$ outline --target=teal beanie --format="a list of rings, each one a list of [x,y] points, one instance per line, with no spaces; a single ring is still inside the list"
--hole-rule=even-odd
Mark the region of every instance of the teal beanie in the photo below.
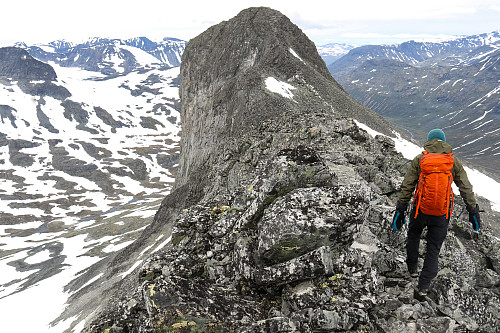
[[[428,137],[427,139],[428,141],[434,139],[438,139],[443,141],[446,142],[446,138],[444,132],[440,129],[433,129],[428,133]]]

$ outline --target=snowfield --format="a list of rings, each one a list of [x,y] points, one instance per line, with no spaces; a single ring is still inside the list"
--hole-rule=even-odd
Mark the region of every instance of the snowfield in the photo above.
[[[0,146],[0,174],[8,176],[0,178],[0,211],[11,219],[20,218],[23,223],[0,222],[0,310],[3,314],[1,327],[4,332],[19,331],[20,323],[25,332],[61,332],[69,328],[75,318],[51,324],[62,312],[69,296],[77,291],[66,289],[66,285],[80,275],[91,265],[131,244],[151,221],[162,200],[169,192],[174,180],[175,159],[168,166],[160,160],[179,153],[180,116],[174,105],[178,99],[178,87],[172,82],[179,76],[179,67],[168,69],[152,68],[111,77],[73,67],[63,67],[50,62],[59,77],[54,84],[68,90],[71,94],[68,100],[79,106],[88,117],[84,129],[75,112],[70,117],[59,99],[50,96],[38,97],[24,92],[16,82],[0,83],[0,105],[10,106],[8,113],[1,113],[0,131],[10,143]],[[156,243],[143,251],[137,265],[152,252],[171,240],[159,237]],[[140,54],[142,61],[153,67],[155,57],[128,46],[123,48]],[[79,175],[72,170],[79,167],[95,171],[99,177]],[[84,326],[81,321],[73,331],[79,332]],[[107,175],[109,181],[100,181],[102,175]]]

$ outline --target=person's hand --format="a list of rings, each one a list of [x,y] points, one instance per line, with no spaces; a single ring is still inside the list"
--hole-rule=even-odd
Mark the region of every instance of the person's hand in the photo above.
[[[476,203],[476,207],[475,208],[471,208],[468,206],[466,207],[468,212],[469,212],[469,221],[471,222],[472,226],[472,227],[475,231],[479,231],[480,227],[480,222],[479,207]]]
[[[397,200],[396,209],[393,217],[392,224],[392,228],[397,231],[401,230],[402,226],[406,223],[405,217],[405,213],[407,209],[407,204],[403,204],[398,201]]]

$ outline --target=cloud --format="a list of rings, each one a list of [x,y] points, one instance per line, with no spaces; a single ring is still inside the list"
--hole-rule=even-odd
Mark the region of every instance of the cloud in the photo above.
[[[429,41],[448,40],[456,37],[457,36],[442,34],[417,34],[403,33],[393,34],[371,33],[358,33],[355,32],[351,33],[342,33],[340,37],[348,39],[381,40],[385,39],[392,40],[405,40],[403,41],[416,40],[418,41],[423,40]]]
[[[336,22],[357,21],[385,21],[389,20],[398,21],[411,19],[412,20],[422,20],[440,18],[446,18],[475,13],[485,0],[472,1],[474,0],[427,0],[411,1],[391,0],[365,1],[355,0],[338,2],[338,1],[321,2],[321,4],[315,5],[316,1],[312,1],[307,1],[303,8],[294,8],[294,6],[284,10],[289,12],[297,19],[307,22],[307,21],[325,24]]]
[[[142,36],[157,38],[168,36],[184,39],[192,38],[218,22],[232,18],[244,9],[253,6],[266,6],[280,11],[287,16],[315,41],[337,38],[348,33],[376,33],[388,36],[402,33],[411,34],[450,33],[454,28],[457,34],[463,34],[465,29],[473,27],[483,32],[491,31],[498,28],[500,5],[499,0],[424,0],[414,1],[388,0],[360,0],[338,1],[311,0],[303,1],[275,0],[214,0],[210,1],[192,0],[175,1],[153,0],[142,0],[132,4],[117,0],[88,0],[76,7],[68,4],[67,0],[25,0],[21,1],[6,1],[2,6],[2,20],[0,20],[0,30],[4,32],[0,38],[31,43],[39,41],[46,42],[57,39],[64,38],[72,40],[95,36],[124,38]],[[495,26],[495,28],[481,28],[480,15],[489,15],[490,19],[488,27]],[[426,29],[430,22],[434,22],[433,30]]]

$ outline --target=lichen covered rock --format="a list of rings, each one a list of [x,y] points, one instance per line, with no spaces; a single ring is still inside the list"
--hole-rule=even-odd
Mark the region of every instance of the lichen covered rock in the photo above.
[[[372,137],[358,126],[351,116],[383,132],[390,131],[391,126],[369,110],[352,100],[328,74],[312,43],[287,19],[278,12],[265,8],[250,8],[231,20],[211,28],[188,43],[181,70],[182,124],[182,151],[175,189],[159,210],[151,227],[172,223],[171,243],[145,261],[135,285],[126,291],[118,289],[114,297],[86,328],[87,332],[214,332],[441,332],[493,330],[500,325],[498,287],[498,239],[488,233],[487,227],[478,240],[463,224],[464,216],[456,219],[461,208],[459,200],[443,255],[442,268],[427,299],[421,302],[412,297],[415,284],[406,271],[404,243],[405,235],[391,230],[389,225],[398,188],[407,167],[405,159],[395,151],[392,140],[384,136]],[[292,86],[293,97],[276,93],[265,86],[270,75]],[[470,274],[463,274],[464,265],[469,267]],[[499,219],[488,212],[484,216]]]

